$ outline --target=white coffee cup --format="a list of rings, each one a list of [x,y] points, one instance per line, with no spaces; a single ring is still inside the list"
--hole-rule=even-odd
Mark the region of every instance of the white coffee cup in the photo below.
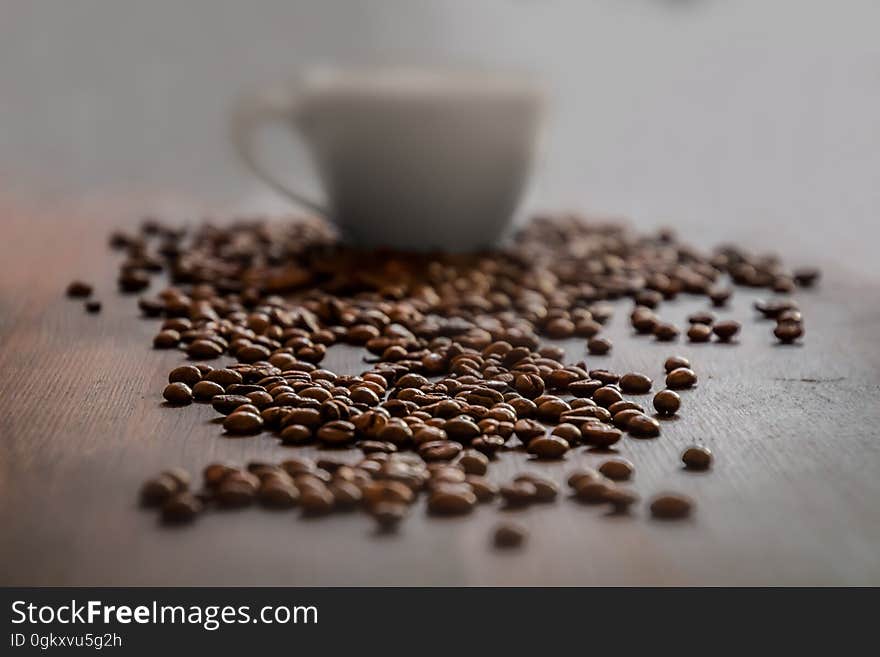
[[[231,135],[242,160],[265,182],[300,205],[335,222],[345,239],[362,246],[385,246],[404,249],[468,251],[496,244],[509,224],[527,180],[536,146],[543,105],[542,93],[534,81],[526,77],[485,73],[412,70],[352,70],[326,69],[309,72],[298,84],[245,97],[234,114]],[[324,190],[325,200],[311,200],[268,171],[257,156],[255,133],[267,120],[280,120],[296,130],[304,141]]]

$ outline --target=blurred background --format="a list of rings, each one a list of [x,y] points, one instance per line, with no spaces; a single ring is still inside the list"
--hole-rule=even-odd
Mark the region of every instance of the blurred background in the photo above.
[[[72,197],[99,194],[174,194],[234,209],[283,209],[289,206],[252,178],[236,160],[228,143],[226,123],[230,102],[241,90],[292,77],[297,70],[318,63],[466,64],[531,70],[544,77],[555,99],[545,148],[531,188],[528,207],[575,208],[627,216],[644,226],[670,222],[694,233],[776,249],[796,240],[802,253],[820,255],[830,247],[846,255],[846,265],[878,277],[880,264],[859,232],[877,223],[880,205],[880,4],[877,0],[525,0],[312,0],[150,0],[0,0],[0,194]],[[287,164],[292,177],[309,175],[284,138],[278,138],[274,158]]]

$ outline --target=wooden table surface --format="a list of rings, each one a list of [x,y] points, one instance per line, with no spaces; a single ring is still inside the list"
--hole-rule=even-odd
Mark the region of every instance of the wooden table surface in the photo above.
[[[628,335],[628,303],[621,302],[609,332],[616,345],[612,355],[588,359],[593,366],[644,371],[660,379],[663,358],[678,352],[690,357],[702,383],[685,394],[678,420],[663,423],[663,435],[656,441],[623,440],[619,452],[637,465],[634,487],[644,498],[661,488],[683,491],[699,501],[694,519],[674,523],[651,521],[641,505],[631,517],[614,517],[567,499],[522,511],[502,511],[496,502],[460,519],[431,519],[419,503],[396,536],[377,535],[369,518],[360,512],[304,521],[296,512],[278,513],[259,509],[208,513],[193,527],[170,529],[159,525],[156,514],[138,508],[137,491],[142,480],[169,465],[197,470],[210,460],[282,459],[295,452],[268,435],[234,439],[222,437],[211,407],[163,408],[160,395],[168,372],[184,356],[150,349],[158,320],[139,319],[135,298],[118,295],[113,284],[117,257],[105,245],[110,229],[126,223],[125,204],[16,204],[2,207],[6,240],[0,241],[0,400],[0,499],[2,584],[111,585],[269,585],[880,584],[880,350],[877,346],[880,284],[843,271],[829,258],[820,288],[799,293],[808,331],[802,346],[775,346],[770,325],[756,321],[750,306],[756,295],[739,291],[729,315],[745,322],[739,345],[660,344]],[[490,471],[496,482],[524,469],[549,475],[561,482],[578,465],[596,465],[602,458],[578,448],[561,464],[529,464],[523,454],[507,454]],[[502,555],[488,545],[492,526],[507,517],[518,519],[532,531],[526,549]],[[677,459],[682,447],[695,441],[710,445],[718,458],[711,473],[683,472]],[[62,292],[73,276],[94,281],[105,310],[91,316]],[[338,371],[357,371],[361,354],[350,348],[332,348],[326,364]],[[677,321],[702,304],[687,298],[664,307],[664,314]],[[570,359],[583,357],[583,343],[566,344]]]

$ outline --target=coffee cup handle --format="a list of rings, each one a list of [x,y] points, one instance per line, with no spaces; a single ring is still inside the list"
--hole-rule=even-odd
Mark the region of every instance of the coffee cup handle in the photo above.
[[[294,93],[278,89],[243,96],[234,106],[230,123],[231,140],[237,154],[248,168],[260,179],[276,191],[304,207],[324,217],[330,216],[324,205],[315,201],[292,189],[278,179],[261,161],[257,154],[257,135],[259,130],[267,124],[273,122],[287,122],[296,111],[297,99]]]

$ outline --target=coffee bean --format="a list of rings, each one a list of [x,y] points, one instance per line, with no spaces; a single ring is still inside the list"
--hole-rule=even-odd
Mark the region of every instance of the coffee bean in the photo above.
[[[567,389],[570,395],[580,398],[592,397],[593,393],[604,385],[602,381],[594,379],[585,379],[570,382]]]
[[[496,547],[506,549],[516,548],[521,546],[525,541],[528,535],[527,531],[521,526],[514,523],[507,522],[496,527],[493,533],[493,542]]]
[[[609,386],[605,386],[598,389],[593,393],[592,398],[598,405],[606,408],[610,406],[614,403],[622,400],[622,396],[621,391],[614,387]]]
[[[820,270],[813,267],[801,267],[793,270],[793,277],[798,286],[805,287],[811,287],[820,279]]]
[[[627,400],[621,400],[609,406],[607,410],[613,416],[624,410],[636,410],[640,412],[644,411],[643,407],[637,403]]]
[[[67,296],[74,298],[83,298],[91,296],[93,290],[93,286],[87,283],[80,281],[73,281],[68,286],[66,292]]]
[[[260,432],[263,427],[263,421],[261,416],[256,413],[238,410],[230,414],[225,417],[223,424],[224,429],[231,434],[252,434]]]
[[[236,410],[240,405],[248,404],[250,400],[246,397],[241,395],[216,395],[211,398],[211,403],[214,410],[223,415],[228,415]]]
[[[97,300],[90,300],[85,302],[84,306],[87,313],[92,314],[97,314],[101,312],[102,308],[102,303]]]
[[[495,435],[485,435],[474,439],[471,443],[471,447],[481,452],[491,459],[500,448],[504,446],[505,440],[501,436]]]
[[[678,519],[686,517],[691,513],[693,506],[692,500],[684,495],[671,493],[657,496],[650,502],[650,511],[655,518],[666,519]]]
[[[675,325],[668,323],[660,323],[653,327],[653,333],[656,339],[656,340],[665,342],[668,341],[674,341],[679,336],[679,330]]]
[[[573,471],[569,476],[567,480],[568,485],[572,488],[575,489],[591,480],[600,480],[604,477],[596,470],[591,468]]]
[[[183,383],[190,387],[192,387],[201,380],[202,375],[199,369],[192,365],[185,365],[173,369],[169,374],[169,383]]]
[[[163,391],[163,396],[169,404],[178,405],[186,405],[192,403],[193,398],[192,391],[185,383],[179,382],[167,384]]]
[[[559,438],[565,441],[569,447],[575,446],[581,442],[581,432],[578,426],[574,424],[566,422],[563,422],[555,427],[551,432],[551,435]]]
[[[493,484],[484,477],[476,475],[467,475],[465,481],[470,487],[479,502],[487,502],[492,500],[498,495],[498,487]]]
[[[192,390],[194,397],[197,401],[209,401],[216,395],[221,395],[224,393],[224,389],[219,384],[209,381],[203,380],[194,384]]]
[[[552,435],[548,436],[540,436],[532,439],[528,444],[527,451],[540,459],[558,459],[563,457],[569,449],[569,445],[567,441],[557,436]]]
[[[555,500],[559,492],[559,488],[556,483],[548,479],[543,478],[533,474],[527,473],[519,475],[514,478],[514,484],[524,483],[523,482],[532,484],[535,488],[534,501],[539,502],[550,502]]]
[[[321,488],[315,487],[309,487],[301,491],[299,502],[304,514],[310,516],[316,516],[325,515],[329,513],[334,509],[335,499],[331,491],[325,487]]]
[[[633,492],[617,486],[605,491],[603,501],[612,505],[615,513],[622,514],[627,513],[630,507],[639,500],[639,496]]]
[[[793,321],[783,321],[778,323],[774,330],[774,334],[781,344],[790,344],[794,342],[798,339],[803,336],[804,332],[802,323]]]
[[[219,368],[211,371],[204,376],[205,380],[216,383],[226,388],[236,384],[241,384],[243,380],[242,375],[237,371],[229,369]]]
[[[521,507],[530,504],[536,500],[537,490],[533,482],[521,480],[501,487],[499,491],[506,504],[510,507]]]
[[[721,307],[725,306],[732,295],[732,291],[730,288],[720,287],[715,287],[710,289],[708,295],[712,304],[717,307]]]
[[[600,337],[594,337],[588,341],[587,346],[588,352],[593,355],[604,355],[610,352],[612,348],[612,342],[608,338]]]
[[[406,505],[393,502],[380,502],[371,508],[371,513],[382,531],[394,531],[405,517],[407,509]]]
[[[335,446],[344,445],[354,441],[355,435],[355,425],[350,422],[342,420],[328,422],[319,428],[316,435],[319,440],[326,445]]]
[[[280,436],[282,443],[295,445],[308,443],[314,438],[314,434],[311,428],[300,424],[290,424],[282,429]]]
[[[474,449],[469,449],[464,451],[459,459],[458,464],[463,468],[465,473],[473,475],[483,475],[487,472],[489,461],[487,457],[479,451]]]
[[[666,378],[666,384],[668,388],[675,389],[683,389],[693,387],[697,381],[697,377],[693,370],[683,367],[670,371]]]
[[[333,497],[335,506],[342,509],[348,509],[352,508],[360,503],[362,499],[362,493],[359,487],[351,482],[338,479],[328,487]]]
[[[691,365],[688,359],[682,356],[672,356],[667,358],[664,364],[664,367],[667,374],[672,371],[679,368],[690,368]]]
[[[533,399],[543,394],[545,389],[544,381],[539,375],[526,373],[517,375],[514,382],[514,386],[517,391],[526,398]]]
[[[142,503],[146,506],[155,506],[162,503],[173,495],[181,490],[179,482],[169,475],[161,475],[153,479],[147,481],[141,488],[140,496]]]
[[[179,524],[193,521],[203,509],[203,504],[197,497],[188,492],[183,492],[172,495],[162,505],[162,518],[163,522],[171,524]]]
[[[578,480],[575,486],[575,494],[578,500],[591,504],[597,504],[605,501],[614,489],[613,483],[602,475],[598,479],[582,479]]]
[[[300,492],[292,482],[286,483],[278,480],[267,483],[265,483],[260,487],[258,495],[260,502],[267,507],[277,509],[286,509],[296,506],[299,500]]]
[[[706,447],[699,445],[695,445],[686,449],[682,454],[682,461],[688,469],[695,470],[705,470],[711,467],[713,458],[711,450]]]
[[[446,441],[434,441],[423,444],[419,446],[418,451],[419,455],[426,461],[448,461],[454,459],[463,449],[459,443],[448,440]]]
[[[698,311],[688,316],[687,320],[691,325],[698,324],[711,326],[717,321],[714,313],[707,311]]]
[[[629,408],[617,412],[613,416],[612,421],[615,427],[622,430],[627,430],[630,420],[634,417],[643,415],[643,411],[633,408]]]
[[[713,331],[720,342],[728,342],[734,338],[739,332],[741,327],[740,323],[734,320],[727,320],[716,323],[713,327]]]
[[[654,396],[653,405],[658,414],[662,416],[672,416],[679,410],[681,402],[680,397],[674,390],[665,389],[660,391]]]
[[[619,441],[622,436],[622,431],[597,421],[584,423],[581,427],[581,431],[583,439],[586,444],[601,448],[607,448]]]
[[[634,465],[629,461],[622,458],[617,458],[604,461],[599,468],[600,473],[609,479],[616,481],[627,480],[631,478],[634,471]]]
[[[619,384],[622,391],[628,394],[644,394],[650,392],[652,384],[652,380],[646,375],[639,373],[626,373],[620,379]]]
[[[700,343],[709,341],[713,332],[713,327],[707,324],[697,323],[693,323],[689,328],[687,332],[688,339],[692,342]]]
[[[514,431],[518,437],[524,444],[528,445],[531,440],[539,436],[543,436],[546,432],[545,427],[537,421],[529,419],[521,419],[516,422],[514,426]]]
[[[432,492],[428,500],[428,508],[431,513],[442,515],[458,515],[468,513],[473,509],[477,502],[476,496],[467,485],[463,484],[460,488],[452,485],[447,485]]]
[[[660,433],[660,423],[655,419],[643,414],[638,414],[629,419],[627,425],[627,431],[633,436],[642,438],[657,437]]]

